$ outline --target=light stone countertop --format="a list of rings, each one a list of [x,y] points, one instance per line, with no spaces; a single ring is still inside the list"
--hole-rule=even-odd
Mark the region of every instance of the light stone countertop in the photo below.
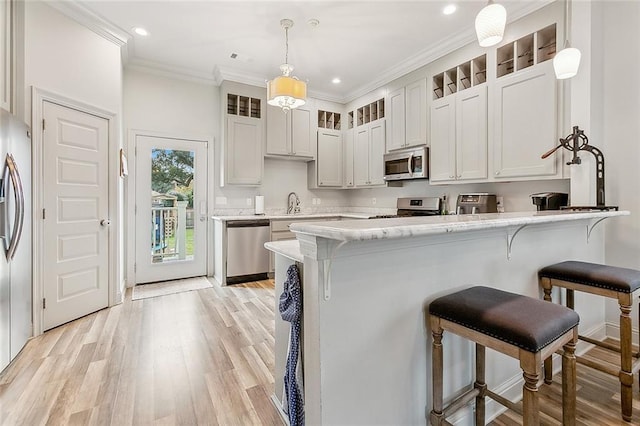
[[[288,219],[294,221],[297,219],[318,219],[335,217],[339,217],[353,219],[368,219],[376,215],[372,213],[346,212],[335,212],[333,213],[307,213],[285,214],[246,215],[231,215],[211,216],[211,219],[224,222],[235,220],[253,220],[262,219],[273,220]]]
[[[299,262],[303,262],[304,258],[300,251],[300,246],[298,240],[282,240],[278,241],[268,242],[264,244],[265,248],[277,254],[282,255],[292,260]]]
[[[630,215],[630,211],[585,211],[581,212],[567,211],[537,211],[535,212],[519,212],[475,214],[397,218],[383,219],[323,222],[303,222],[291,225],[290,230],[295,233],[316,236],[339,241],[360,241],[382,239],[392,239],[493,229],[579,220],[592,219],[596,220],[611,217]]]

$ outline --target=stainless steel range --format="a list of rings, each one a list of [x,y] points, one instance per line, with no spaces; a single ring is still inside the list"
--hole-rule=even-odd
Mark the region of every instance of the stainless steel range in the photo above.
[[[441,214],[441,199],[437,197],[405,197],[397,199],[397,213],[394,215],[379,215],[372,218],[391,218],[417,216],[432,216]]]

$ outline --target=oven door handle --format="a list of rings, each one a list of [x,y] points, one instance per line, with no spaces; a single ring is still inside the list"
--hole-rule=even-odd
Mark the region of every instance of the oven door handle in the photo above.
[[[413,153],[409,155],[408,162],[408,172],[410,177],[413,177],[413,163],[414,155]]]

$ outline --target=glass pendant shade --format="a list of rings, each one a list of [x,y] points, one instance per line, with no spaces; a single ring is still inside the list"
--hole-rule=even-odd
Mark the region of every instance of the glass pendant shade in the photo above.
[[[581,58],[581,52],[576,48],[568,47],[558,52],[553,59],[553,64],[555,73],[557,79],[565,79],[573,77],[577,74]]]
[[[476,17],[475,22],[475,27],[478,40],[480,46],[485,47],[493,46],[501,41],[503,37],[506,23],[506,10],[502,5],[491,2],[481,10]]]

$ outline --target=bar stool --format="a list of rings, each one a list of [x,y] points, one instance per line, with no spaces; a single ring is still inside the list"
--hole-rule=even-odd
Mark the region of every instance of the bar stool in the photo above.
[[[560,348],[564,348],[562,360],[562,389],[563,425],[575,425],[576,395],[575,390],[576,360],[574,354],[577,336],[578,315],[570,309],[536,299],[491,288],[478,286],[457,292],[434,300],[429,306],[429,319],[433,337],[432,371],[433,389],[433,408],[430,414],[430,425],[448,425],[446,418],[475,399],[476,408],[475,425],[485,425],[485,400],[487,396],[522,415],[525,426],[539,425],[538,383],[541,377],[543,360]],[[476,343],[476,358],[475,381],[471,389],[451,402],[447,407],[443,407],[443,333],[444,329]],[[519,360],[524,379],[522,408],[503,397],[487,389],[485,381],[485,346]]]
[[[633,302],[633,293],[640,288],[640,271],[624,268],[577,261],[567,261],[548,266],[539,271],[539,282],[543,289],[545,301],[551,301],[552,286],[556,286],[566,288],[566,304],[568,308],[574,309],[574,294],[575,290],[611,298],[617,300],[621,311],[619,323],[620,330],[619,345],[606,343],[583,336],[579,336],[580,340],[620,353],[620,369],[588,359],[577,357],[577,362],[606,373],[619,377],[621,388],[621,406],[622,418],[627,421],[631,421],[632,415],[632,408],[634,373],[640,369],[640,354],[632,350],[632,325],[631,314]],[[545,382],[549,383],[553,368],[551,357],[545,361]]]

